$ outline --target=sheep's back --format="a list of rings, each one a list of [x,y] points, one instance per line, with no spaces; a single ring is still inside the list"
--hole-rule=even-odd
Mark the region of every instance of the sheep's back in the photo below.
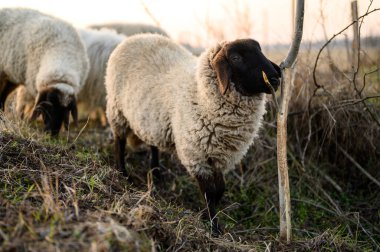
[[[159,34],[164,36],[169,37],[167,33],[162,29],[159,27],[147,24],[133,23],[110,23],[108,24],[93,25],[89,26],[89,28],[98,29],[105,28],[112,29],[116,31],[121,34],[123,34],[127,36],[144,33],[150,33]]]
[[[29,92],[35,94],[36,85],[47,85],[49,81],[53,80],[57,81],[62,79],[68,82],[78,91],[81,84],[86,77],[88,70],[88,62],[84,46],[75,29],[69,24],[61,20],[39,12],[34,10],[19,8],[13,9],[4,9],[0,10],[0,39],[1,49],[0,66],[7,74],[10,80],[18,84],[23,83],[27,86]]]
[[[184,88],[188,88],[189,83],[193,83],[194,90],[196,88],[195,81],[191,78],[195,75],[191,73],[195,70],[195,58],[184,48],[172,42],[168,39],[160,35],[145,34],[133,36],[127,39],[115,49],[110,58],[107,69],[106,86],[109,100],[113,98],[109,96],[114,94],[114,99],[132,129],[144,142],[164,148],[169,148],[173,147],[173,139],[171,131],[171,120],[174,109],[175,100],[181,99]]]

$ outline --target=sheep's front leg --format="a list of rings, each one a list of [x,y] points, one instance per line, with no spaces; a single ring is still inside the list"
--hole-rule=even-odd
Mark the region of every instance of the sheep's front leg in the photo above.
[[[200,189],[202,194],[205,199],[209,215],[211,221],[212,231],[213,235],[217,235],[221,233],[221,231],[216,214],[216,207],[222,197],[225,190],[225,184],[223,174],[218,170],[214,170],[212,175],[205,176],[201,174],[196,176]]]
[[[128,177],[128,173],[126,171],[125,166],[125,162],[124,158],[126,143],[126,136],[120,136],[116,134],[115,135],[114,139],[115,149],[115,159],[116,169],[122,172],[124,176]]]
[[[5,73],[1,71],[0,74],[0,109],[4,111],[6,98],[8,97],[8,96],[18,85],[12,83],[8,81],[7,77]]]

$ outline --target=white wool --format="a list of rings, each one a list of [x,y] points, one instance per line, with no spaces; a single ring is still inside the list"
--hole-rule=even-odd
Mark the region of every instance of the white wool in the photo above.
[[[65,83],[60,83],[51,85],[53,87],[59,90],[64,93],[69,95],[73,95],[74,93],[74,88],[71,86]]]
[[[166,31],[165,31],[161,28],[153,25],[138,23],[107,23],[109,24],[104,24],[92,25],[88,27],[94,29],[99,29],[106,28],[114,30],[118,33],[123,35],[128,36],[134,35],[142,33],[150,33],[159,34],[164,36],[169,37]]]
[[[49,86],[61,83],[58,88],[77,94],[80,90],[86,78],[88,70],[88,60],[84,46],[75,29],[68,23],[56,18],[31,9],[17,8],[5,8],[0,10],[0,71],[4,72],[11,82],[20,85],[24,85],[29,93],[34,96],[39,92]],[[62,85],[66,86],[64,89]]]
[[[243,96],[236,91],[233,82],[225,95],[221,95],[217,85],[216,72],[210,67],[210,62],[219,46],[205,51],[199,58],[194,57],[183,47],[160,35],[141,34],[128,38],[115,49],[110,58],[107,69],[106,79],[107,101],[107,117],[114,134],[124,137],[130,129],[142,140],[148,144],[153,145],[165,150],[176,150],[178,157],[191,175],[207,176],[212,174],[212,169],[208,163],[211,158],[214,167],[224,172],[231,170],[244,156],[257,134],[265,111],[266,94],[259,94],[251,97]]]
[[[117,34],[114,30],[104,29],[99,30],[85,29],[78,29],[79,33],[85,45],[90,63],[90,69],[86,80],[84,86],[78,96],[78,102],[85,104],[88,109],[91,110],[99,107],[105,110],[106,104],[106,92],[104,84],[105,78],[106,66],[110,55],[117,45],[121,43],[125,39],[125,35]]]

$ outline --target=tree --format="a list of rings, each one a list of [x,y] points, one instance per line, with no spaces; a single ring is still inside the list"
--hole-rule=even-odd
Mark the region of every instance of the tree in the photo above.
[[[292,83],[290,80],[292,69],[291,69],[297,57],[302,37],[303,30],[304,8],[304,0],[297,0],[295,23],[294,33],[291,46],[287,56],[280,65],[282,73],[280,101],[277,110],[277,161],[278,169],[279,191],[280,225],[280,240],[285,241],[289,243],[291,239],[291,218],[290,195],[289,181],[287,159],[287,126],[288,104],[291,95]],[[276,99],[275,95],[273,98]]]

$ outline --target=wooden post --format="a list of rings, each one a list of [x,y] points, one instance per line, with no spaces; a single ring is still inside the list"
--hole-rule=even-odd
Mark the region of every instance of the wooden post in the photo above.
[[[352,66],[353,72],[356,72],[358,68],[359,62],[359,28],[358,15],[358,11],[357,0],[353,0],[351,3],[351,13],[352,21],[356,23],[353,24],[353,32],[352,51]]]
[[[297,56],[302,38],[303,28],[304,10],[305,0],[297,0],[294,34],[291,46],[287,56],[280,66],[282,70],[281,91],[279,108],[277,112],[277,160],[278,170],[280,214],[280,240],[284,242],[290,243],[291,239],[291,211],[290,192],[288,171],[287,158],[287,126],[288,104],[290,98],[291,92],[290,72]],[[285,77],[289,75],[289,78]]]

